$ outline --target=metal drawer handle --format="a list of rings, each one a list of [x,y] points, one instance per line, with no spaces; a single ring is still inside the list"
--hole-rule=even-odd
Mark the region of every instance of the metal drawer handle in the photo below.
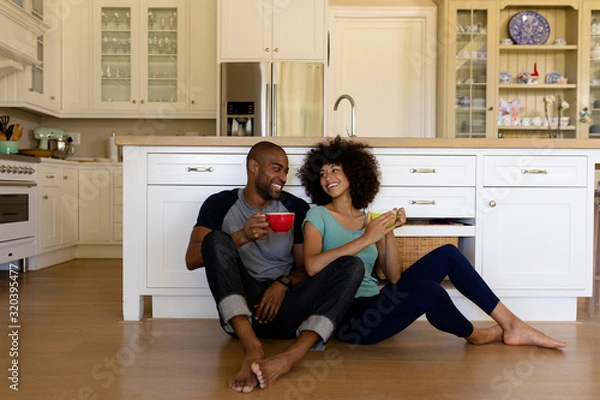
[[[417,168],[411,168],[410,171],[410,173],[438,173],[438,170],[435,168],[421,168],[415,169]]]
[[[414,205],[435,205],[437,201],[433,200],[411,200],[410,199],[409,204]]]
[[[212,167],[187,167],[186,170],[188,172],[214,172],[214,168]]]
[[[55,179],[56,177],[56,175],[46,175],[45,178],[48,179]]]
[[[523,174],[548,174],[547,170],[543,169],[522,169],[521,172]]]

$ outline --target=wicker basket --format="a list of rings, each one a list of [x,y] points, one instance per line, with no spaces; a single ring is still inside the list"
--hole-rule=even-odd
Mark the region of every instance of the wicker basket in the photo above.
[[[409,268],[410,266],[424,255],[437,248],[447,244],[458,246],[458,237],[446,236],[438,236],[434,237],[396,237],[398,252],[399,250],[399,258],[402,272]],[[380,279],[385,280],[385,276],[377,264],[374,270],[374,275]]]

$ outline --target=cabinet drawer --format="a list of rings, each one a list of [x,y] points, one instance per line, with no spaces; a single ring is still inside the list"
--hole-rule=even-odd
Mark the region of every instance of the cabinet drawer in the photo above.
[[[46,166],[40,169],[39,180],[39,185],[45,187],[58,187],[60,184],[60,176],[61,171],[59,167],[48,167]]]
[[[210,154],[148,154],[148,184],[196,184],[200,185],[209,184],[232,186],[243,186],[246,182],[246,154],[236,154],[226,155]]]
[[[474,156],[432,156],[378,155],[378,160],[380,164],[382,175],[382,184],[389,186],[475,186],[476,160]]]
[[[571,187],[578,186],[585,186],[587,182],[587,156],[528,156],[484,156],[484,167],[483,182],[484,186],[494,186],[498,187],[511,186],[567,186]]]
[[[381,190],[372,204],[370,209],[377,212],[387,211],[393,208],[405,207],[407,218],[473,218],[475,215],[475,188],[423,188],[419,187],[405,188],[394,188],[386,187]]]

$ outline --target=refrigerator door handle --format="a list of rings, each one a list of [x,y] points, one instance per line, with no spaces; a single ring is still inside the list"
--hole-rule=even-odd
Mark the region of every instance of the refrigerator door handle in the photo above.
[[[278,125],[278,101],[277,103],[278,95],[278,86],[277,84],[273,84],[273,105],[272,124],[272,128],[271,132],[273,137],[277,137],[278,135],[277,129]]]
[[[268,137],[266,136],[271,136],[272,122],[271,122],[273,110],[272,101],[271,85],[268,82],[266,85],[266,102],[267,118],[266,122],[267,122],[264,127],[261,136]]]

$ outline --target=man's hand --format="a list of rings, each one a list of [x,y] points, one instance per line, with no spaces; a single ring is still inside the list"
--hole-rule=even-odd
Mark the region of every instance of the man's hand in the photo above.
[[[275,280],[267,289],[261,298],[260,303],[254,306],[256,310],[254,318],[260,323],[267,323],[273,320],[277,316],[287,291],[287,287]]]
[[[264,214],[259,210],[247,220],[242,230],[241,229],[241,234],[246,238],[245,243],[257,240],[268,234],[269,230],[269,225]]]

